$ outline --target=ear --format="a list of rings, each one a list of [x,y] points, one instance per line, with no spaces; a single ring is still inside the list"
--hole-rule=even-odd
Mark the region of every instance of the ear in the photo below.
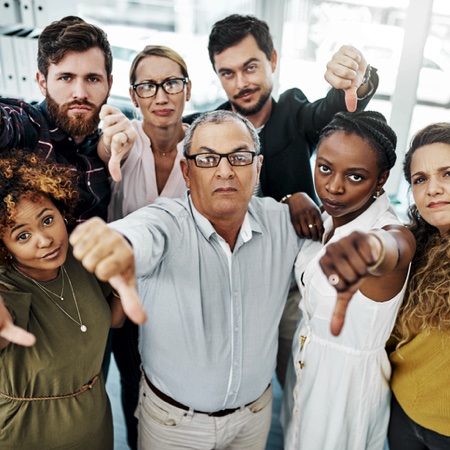
[[[189,101],[191,96],[191,92],[192,84],[190,79],[189,79],[187,84],[186,93],[186,101]]]
[[[180,161],[180,166],[185,182],[187,188],[190,188],[189,167],[189,165],[186,159],[184,158],[183,157]]]
[[[274,49],[272,53],[272,55],[270,61],[272,72],[275,72],[277,65],[277,59],[278,59],[277,55],[277,51]]]
[[[108,97],[109,97],[113,82],[113,75],[110,75],[108,79],[108,87],[109,85],[108,93]]]
[[[36,79],[40,90],[42,95],[45,97],[47,93],[47,90],[46,79],[43,73],[39,71],[36,74]]]
[[[379,176],[377,184],[377,189],[376,187],[377,192],[381,191],[389,176],[390,172],[389,170],[386,171],[381,173]]]
[[[133,89],[130,86],[129,91],[129,92],[133,105],[137,108],[139,108],[138,101],[137,103],[136,95]]]

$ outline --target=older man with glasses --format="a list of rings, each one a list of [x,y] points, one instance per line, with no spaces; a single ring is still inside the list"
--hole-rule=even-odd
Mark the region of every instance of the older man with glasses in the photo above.
[[[99,277],[117,286],[117,274],[133,286],[135,263],[139,291],[148,320],[140,329],[140,348],[143,372],[138,410],[139,426],[138,448],[159,449],[189,448],[198,450],[215,448],[264,449],[271,423],[272,390],[270,385],[276,362],[279,322],[289,289],[293,264],[303,241],[299,239],[291,223],[288,207],[272,199],[251,197],[260,173],[262,161],[257,132],[248,120],[230,111],[215,111],[199,117],[187,132],[184,145],[185,157],[181,164],[188,191],[183,199],[162,199],[107,226],[96,218],[76,229],[71,239],[76,257]]]

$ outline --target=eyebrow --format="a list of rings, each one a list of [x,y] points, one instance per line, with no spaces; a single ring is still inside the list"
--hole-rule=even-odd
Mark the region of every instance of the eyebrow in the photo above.
[[[22,228],[28,224],[19,224],[17,225],[11,229],[10,235],[11,237],[13,233],[19,229]],[[36,219],[38,219],[42,217],[47,211],[52,211],[52,209],[50,208],[44,208],[36,217]]]
[[[200,153],[195,153],[197,154],[206,153],[219,154],[221,154],[216,151],[205,146],[201,146],[199,149]],[[242,145],[244,146],[237,147],[230,152],[228,153],[233,153],[241,151],[251,151],[248,146]]]
[[[55,72],[55,76],[57,77],[66,76],[74,77],[76,76],[80,76],[88,78],[93,77],[104,78],[104,74],[93,72],[91,72],[87,74],[79,75],[81,74],[76,74],[72,72]]]
[[[252,57],[243,63],[241,67],[245,67],[252,63],[253,62],[260,62],[260,59],[256,57]],[[224,68],[220,68],[218,71],[218,73],[220,73],[228,71],[232,71],[234,70],[225,67]]]
[[[437,168],[436,172],[443,172],[448,171],[450,170],[450,166],[445,166]],[[420,175],[425,175],[428,173],[423,171],[418,171],[418,172],[411,174],[411,178],[412,177]]]
[[[347,171],[362,171],[366,173],[370,173],[369,172],[367,169],[360,167],[350,167],[345,170]],[[326,164],[332,167],[333,165],[334,164],[326,159],[327,158],[322,157],[318,157],[317,160],[318,162],[322,161]]]

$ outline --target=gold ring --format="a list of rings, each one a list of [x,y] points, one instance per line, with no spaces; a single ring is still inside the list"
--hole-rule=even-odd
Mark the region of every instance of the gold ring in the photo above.
[[[328,278],[329,283],[333,286],[336,286],[340,281],[340,279],[338,275],[336,274],[331,274]]]

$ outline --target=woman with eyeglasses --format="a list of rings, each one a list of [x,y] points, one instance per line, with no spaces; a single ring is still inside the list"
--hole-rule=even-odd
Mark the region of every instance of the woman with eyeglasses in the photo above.
[[[117,220],[142,207],[152,203],[160,196],[173,198],[182,196],[187,189],[180,168],[180,161],[183,156],[183,141],[188,125],[182,123],[182,117],[186,101],[190,99],[191,86],[186,63],[178,53],[168,47],[148,45],[133,60],[130,70],[130,95],[134,105],[139,110],[142,120],[131,120],[137,135],[135,143],[126,157],[122,159],[121,169],[122,181],[111,181],[112,194],[108,212],[108,221]],[[132,449],[137,447],[137,420],[134,416],[139,394],[140,360],[138,349],[138,327],[127,319],[123,327],[113,331],[113,352],[121,375],[122,401],[128,433],[128,443]],[[107,161],[107,155],[100,155]]]

